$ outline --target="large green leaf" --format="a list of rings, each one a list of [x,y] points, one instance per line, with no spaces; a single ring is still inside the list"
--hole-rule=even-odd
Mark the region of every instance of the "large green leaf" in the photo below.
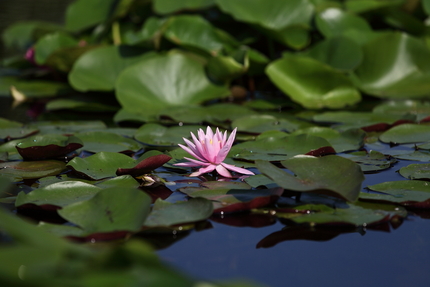
[[[216,0],[219,7],[226,13],[230,14],[237,20],[245,22],[253,23],[272,30],[280,30],[289,26],[298,25],[309,25],[310,23],[314,8],[310,1],[306,0],[291,0],[287,1],[269,0],[248,0],[245,6],[243,0]]]
[[[111,14],[118,1],[114,0],[77,0],[68,6],[66,13],[66,17],[65,21],[66,28],[72,31],[77,31],[89,28],[103,22],[107,20]]]
[[[274,181],[280,186],[286,189],[302,192],[312,192],[341,198],[353,202],[358,198],[364,176],[359,166],[352,161],[335,155],[331,155],[318,158],[311,156],[297,156],[281,162],[282,165],[293,172],[295,176],[283,170],[276,167],[269,162],[260,160],[256,161],[257,168],[265,175]]]
[[[60,161],[50,160],[44,161],[38,161],[12,162],[8,162],[0,163],[0,176],[6,176],[12,178],[31,179],[35,179],[51,175],[56,175],[63,171],[66,167],[65,163]]]
[[[76,157],[68,163],[68,167],[74,168],[74,171],[81,175],[97,180],[109,177],[116,177],[116,170],[119,168],[132,168],[136,164],[135,160],[130,157],[123,154],[112,152],[101,152],[85,158]]]
[[[402,124],[404,125],[399,125],[392,128],[380,135],[379,139],[383,142],[388,143],[392,142],[393,143],[403,144],[404,143],[418,143],[423,142],[430,141],[430,125],[406,124]]]
[[[172,203],[157,199],[151,212],[144,223],[144,226],[152,227],[163,226],[170,226],[174,225],[194,222],[204,220],[210,217],[213,212],[213,205],[211,201],[203,198],[195,198],[187,201]]]
[[[132,139],[114,133],[102,131],[89,131],[87,132],[76,133],[75,136],[82,140],[83,144],[84,144],[83,148],[84,150],[96,153],[101,151],[108,152],[118,152],[133,151],[135,152],[140,149],[142,145]]]
[[[122,107],[133,113],[143,113],[154,114],[166,108],[171,107],[199,104],[205,101],[224,97],[229,94],[229,90],[224,86],[216,86],[210,83],[205,75],[203,64],[199,61],[186,55],[175,51],[163,55],[159,55],[141,60],[140,62],[124,70],[119,77],[116,84],[116,96]]]
[[[35,62],[41,65],[45,63],[48,58],[52,53],[61,48],[77,46],[78,41],[69,35],[65,33],[56,32],[56,33],[46,35],[40,39],[38,41],[35,45]]]
[[[292,116],[288,116],[276,117],[272,115],[264,114],[257,114],[255,115],[251,115],[238,118],[232,121],[231,125],[238,128],[238,131],[244,132],[255,133],[259,133],[276,130],[279,131],[292,132],[298,129],[305,128],[313,126],[313,124],[299,119]]]
[[[90,199],[85,201],[81,201],[67,206],[58,211],[61,216],[71,222],[76,224],[89,233],[101,232],[124,231],[138,231],[149,213],[151,201],[150,197],[145,193],[137,189],[123,189],[115,187],[111,188],[103,189]]]
[[[69,82],[76,90],[83,91],[95,90],[108,91],[113,90],[115,86],[115,82],[119,74],[127,67],[154,54],[151,53],[143,53],[147,51],[140,48],[128,46],[106,46],[91,50],[84,54],[77,60],[68,76],[69,78]]]
[[[400,99],[428,95],[430,91],[430,52],[425,43],[418,39],[410,36],[404,33],[387,33],[370,41],[363,46],[364,59],[360,66],[355,71],[353,79],[360,88],[367,93],[384,98],[396,98]]]
[[[361,100],[361,95],[352,84],[349,79],[340,72],[329,66],[311,58],[296,56],[284,53],[284,57],[269,64],[266,69],[266,73],[273,83],[296,102],[307,108],[317,109],[326,108],[340,108],[357,103]]]
[[[156,13],[162,14],[166,14],[174,12],[181,10],[193,10],[202,9],[215,4],[215,0],[184,0],[180,1],[174,0],[154,0],[153,3],[153,9],[154,9]]]
[[[47,204],[62,207],[77,202],[90,199],[97,193],[102,189],[93,185],[78,181],[64,181],[49,185],[43,188],[36,189],[27,194],[23,192],[20,192],[17,197],[15,204],[16,207],[26,204],[30,204],[43,205]]]
[[[19,92],[25,95],[26,98],[37,97],[53,97],[59,94],[69,90],[69,86],[61,82],[48,81],[44,80],[27,80],[27,81],[14,77],[0,77],[0,95],[10,95],[10,90],[12,86],[16,88]]]
[[[430,164],[426,163],[422,164],[411,164],[405,167],[400,168],[399,173],[404,177],[410,179],[418,179],[429,180],[430,178]]]

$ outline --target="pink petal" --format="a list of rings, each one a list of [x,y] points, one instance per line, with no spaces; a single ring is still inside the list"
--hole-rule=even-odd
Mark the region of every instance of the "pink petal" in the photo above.
[[[221,165],[217,165],[216,168],[217,172],[222,176],[224,177],[231,178],[232,176],[228,170],[223,166]]]
[[[229,148],[227,149],[230,149],[234,142],[237,129],[238,128],[235,128],[230,135],[225,145],[227,147]]]
[[[209,161],[208,157],[207,159],[206,151],[202,145],[199,139],[197,139],[191,132],[191,134],[196,146],[196,149],[201,157],[206,161]],[[204,142],[204,138],[202,141]]]
[[[210,172],[214,170],[216,166],[214,165],[208,165],[210,166],[200,168],[198,171],[191,174],[189,175],[193,177],[195,176],[198,176],[202,174]]]
[[[205,161],[201,161],[185,157],[183,157],[191,162],[198,164],[200,166],[207,166],[211,164],[211,163]]]
[[[198,159],[202,161],[206,161],[205,159],[200,156],[198,156],[200,155],[189,148],[181,144],[178,144],[178,146],[179,146],[183,149],[188,153]]]
[[[239,173],[244,174],[250,175],[254,175],[254,173],[248,170],[243,168],[237,167],[236,166],[224,163],[222,163],[220,164],[229,170]]]
[[[200,164],[199,164],[191,162],[182,162],[184,163],[180,163],[172,164],[176,166],[189,167],[197,167],[202,165]]]
[[[214,136],[212,129],[211,130],[210,126],[207,126],[206,135],[207,138],[209,135],[209,138],[213,138]]]

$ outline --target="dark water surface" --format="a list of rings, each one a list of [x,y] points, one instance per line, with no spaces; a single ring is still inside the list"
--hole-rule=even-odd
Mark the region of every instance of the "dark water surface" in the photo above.
[[[269,248],[257,248],[257,243],[270,234],[281,230],[286,226],[279,222],[271,226],[259,228],[245,227],[234,227],[212,221],[213,228],[193,233],[178,241],[167,249],[157,251],[164,261],[193,276],[206,279],[247,278],[273,287],[292,286],[401,286],[430,287],[430,221],[411,214],[398,228],[388,231],[363,230],[362,232],[344,233],[328,241],[293,240],[281,242]],[[363,187],[386,181],[407,180],[394,171],[414,162],[401,161],[388,170],[380,173],[367,175]]]

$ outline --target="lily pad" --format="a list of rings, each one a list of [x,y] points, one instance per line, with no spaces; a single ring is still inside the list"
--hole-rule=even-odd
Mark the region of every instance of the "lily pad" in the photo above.
[[[63,207],[76,202],[90,199],[102,189],[93,185],[77,181],[62,181],[64,182],[55,183],[42,188],[35,189],[29,193],[20,192],[17,197],[15,204],[16,208],[25,204],[46,205],[51,205],[59,207]]]
[[[202,197],[212,201],[214,206],[214,213],[227,213],[243,211],[265,206],[270,204],[276,202],[283,192],[283,189],[278,187],[271,189],[261,189],[257,190],[247,189],[208,189],[200,187],[196,187],[194,188],[190,187],[180,189],[180,191],[185,193],[189,196],[195,198]]]
[[[128,152],[132,151],[135,152],[141,148],[142,148],[142,145],[134,140],[114,133],[102,131],[89,131],[87,132],[75,133],[75,136],[81,139],[83,143],[83,150],[89,151],[95,153],[104,151],[105,152]]]
[[[379,139],[383,142],[388,143],[395,143],[399,144],[410,143],[418,143],[423,142],[430,141],[430,125],[408,124],[404,124],[402,125],[396,126],[392,128],[380,135]]]
[[[126,46],[105,46],[90,50],[84,54],[75,62],[71,71],[68,76],[69,82],[73,88],[79,91],[110,91],[114,89],[116,79],[123,70],[129,66],[154,55],[153,53],[144,53],[147,51],[141,48]]]
[[[40,80],[24,80],[14,77],[0,77],[0,95],[9,95],[12,86],[27,98],[53,97],[57,95],[65,92],[70,89],[68,85],[61,82],[48,81]]]
[[[181,126],[165,127],[161,125],[153,123],[149,123],[142,126],[137,130],[135,135],[135,139],[145,144],[146,145],[155,147],[159,146],[164,148],[169,147],[177,147],[178,143],[183,143],[183,137],[187,138],[191,137],[190,133],[192,132],[195,133],[199,129],[205,127],[199,126],[189,125],[185,126]]]
[[[102,121],[38,121],[31,126],[37,128],[38,128],[41,134],[54,134],[52,133],[61,134],[73,134],[78,132],[82,132],[87,130],[100,129],[106,129],[106,124]]]
[[[215,4],[215,0],[186,0],[182,1],[160,0],[154,0],[153,3],[153,8],[157,13],[162,14],[166,14],[182,10],[195,10],[202,9]]]
[[[334,108],[340,108],[357,103],[361,100],[361,95],[349,79],[337,70],[323,63],[311,58],[294,56],[289,54],[284,54],[282,58],[273,62],[267,66],[266,73],[274,84],[294,101],[309,109]]]
[[[150,197],[140,190],[134,189],[122,189],[115,187],[100,190],[95,196],[88,200],[79,202],[66,206],[57,212],[68,221],[78,225],[88,233],[120,231],[138,231],[149,213],[151,201]]]
[[[120,175],[129,174],[135,177],[143,175],[150,172],[159,167],[160,167],[172,159],[170,156],[163,154],[157,154],[159,155],[154,155],[146,158],[139,162],[135,167],[131,168],[119,168],[116,172],[117,175]]]
[[[398,204],[412,208],[421,208],[430,209],[430,185],[427,181],[411,180],[403,180],[401,181],[393,181],[380,183],[375,185],[367,186],[368,189],[379,192],[380,193],[360,193],[360,199],[363,200],[389,202]]]
[[[419,151],[419,150],[411,153],[395,154],[393,154],[393,157],[403,160],[409,160],[414,161],[429,162],[430,160],[430,152],[428,151]]]
[[[14,127],[16,128],[1,128],[0,131],[0,139],[5,140],[5,139],[9,140],[22,138],[30,136],[37,133],[39,130],[36,128]]]
[[[135,164],[135,160],[130,157],[120,153],[110,152],[101,152],[85,158],[76,157],[69,162],[67,166],[71,168],[78,174],[89,178],[95,180],[99,180],[105,178],[112,177],[116,177],[116,170],[121,167],[122,168],[132,168]]]
[[[398,161],[395,158],[389,155],[385,155],[377,151],[371,150],[370,152],[362,151],[354,152],[341,155],[359,164],[363,172],[372,172],[384,170],[389,168]]]
[[[24,159],[28,160],[32,160],[53,159],[66,155],[73,151],[82,147],[83,146],[82,141],[78,138],[74,136],[66,136],[55,134],[48,134],[44,135],[38,135],[27,138],[21,140],[16,144],[16,148],[19,153]]]
[[[193,198],[187,201],[172,203],[157,199],[151,212],[144,222],[144,226],[150,227],[169,226],[190,223],[205,220],[211,216],[213,212],[213,205],[211,201],[203,198]]]
[[[361,189],[361,185],[364,180],[363,174],[359,166],[352,161],[335,155],[330,155],[318,158],[311,156],[305,156],[301,155],[281,162],[282,165],[294,173],[295,176],[281,169],[276,167],[269,162],[260,160],[256,161],[257,168],[265,175],[274,181],[280,186],[286,189],[301,192],[310,192],[327,195],[340,198],[352,202],[356,200]]]
[[[123,108],[133,113],[146,113],[153,115],[169,107],[185,106],[199,104],[212,99],[224,98],[230,94],[227,87],[214,85],[206,78],[202,62],[177,51],[173,51],[163,55],[159,55],[147,58],[140,61],[136,64],[125,69],[120,75],[116,83],[116,96]],[[182,75],[187,75],[186,79]]]
[[[413,179],[430,180],[430,164],[426,163],[424,164],[411,164],[405,167],[400,168],[399,173],[404,177],[408,179]]]
[[[48,34],[38,40],[34,47],[35,49],[35,60],[37,64],[41,65],[45,64],[46,61],[51,54],[55,51],[61,48],[77,46],[78,45],[78,41],[69,35],[63,32],[55,32],[57,33]]]
[[[349,130],[339,132],[339,131],[330,128],[324,127],[310,127],[297,130],[290,134],[293,135],[305,134],[320,137],[326,139],[329,143],[338,153],[347,151],[360,149],[364,144],[364,140],[366,133],[359,129],[347,129]]]
[[[232,126],[237,127],[240,132],[256,133],[260,133],[268,131],[275,130],[287,132],[292,132],[298,129],[313,126],[313,124],[301,120],[291,116],[289,117],[278,118],[274,116],[270,115],[250,115],[235,119],[231,124]]]
[[[8,162],[0,163],[0,176],[5,176],[13,178],[31,179],[35,179],[43,177],[52,175],[56,175],[66,169],[66,165],[64,162],[53,160],[47,160],[45,161],[36,161],[14,162]]]

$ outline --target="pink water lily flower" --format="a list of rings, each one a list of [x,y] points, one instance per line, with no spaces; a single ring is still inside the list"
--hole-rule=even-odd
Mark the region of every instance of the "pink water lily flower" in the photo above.
[[[208,125],[206,135],[202,129],[198,129],[198,139],[192,132],[191,134],[193,142],[185,138],[183,138],[187,146],[179,144],[179,146],[191,155],[197,159],[193,159],[185,157],[189,162],[179,163],[174,165],[188,167],[202,167],[197,171],[189,175],[191,176],[196,176],[216,170],[221,176],[231,178],[232,176],[228,170],[247,175],[254,175],[254,173],[246,169],[227,164],[223,162],[231,148],[235,138],[237,128],[235,128],[227,140],[227,132],[222,133],[217,129],[215,135]]]

